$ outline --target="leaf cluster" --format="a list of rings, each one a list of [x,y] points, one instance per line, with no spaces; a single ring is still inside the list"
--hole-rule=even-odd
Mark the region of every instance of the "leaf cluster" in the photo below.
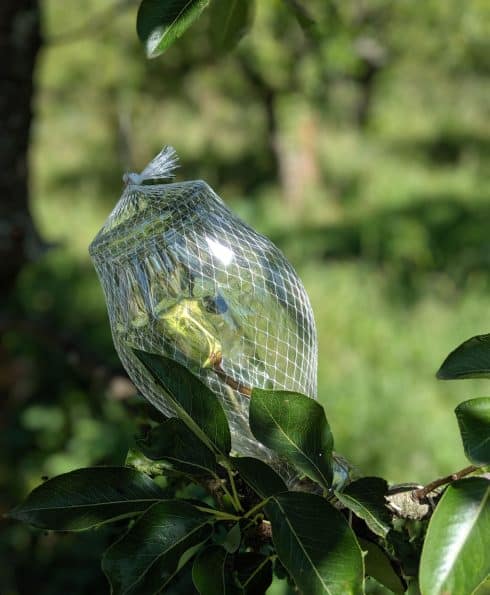
[[[154,593],[265,594],[274,577],[285,578],[304,595],[362,593],[369,582],[380,585],[389,592],[402,593],[419,583],[422,594],[472,593],[488,576],[490,543],[490,481],[485,475],[448,479],[444,493],[423,493],[423,502],[412,502],[418,492],[412,487],[404,494],[414,505],[415,514],[403,512],[396,497],[398,490],[381,478],[367,477],[337,481],[338,456],[333,451],[333,437],[322,405],[295,392],[252,389],[248,422],[253,435],[270,453],[268,461],[234,454],[227,419],[218,397],[186,368],[171,359],[135,350],[136,355],[168,395],[178,416],[159,423],[151,422],[150,429],[136,439],[136,450],[131,450],[126,466],[84,468],[53,478],[35,489],[9,516],[43,529],[58,531],[82,531],[115,522],[123,534],[103,555],[102,566],[114,595],[150,595]],[[482,398],[464,402],[456,410],[465,452],[476,465],[490,465],[490,398]],[[457,349],[449,358],[453,377],[458,375]],[[468,350],[464,348],[461,366],[467,367]]]

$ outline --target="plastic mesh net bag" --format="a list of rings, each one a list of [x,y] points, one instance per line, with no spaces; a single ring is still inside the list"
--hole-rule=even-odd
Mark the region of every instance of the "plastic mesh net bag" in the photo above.
[[[302,284],[292,267],[276,247],[233,214],[214,191],[204,181],[168,182],[177,164],[175,151],[168,147],[162,150],[141,174],[125,174],[126,186],[119,201],[89,248],[105,294],[115,347],[131,379],[144,396],[163,413],[172,417],[174,413],[164,391],[158,387],[132,352],[132,348],[167,356],[186,366],[217,393],[224,407],[231,427],[234,448],[238,453],[267,456],[266,450],[257,443],[248,429],[248,407],[247,386],[298,391],[316,399],[317,345],[315,325],[309,300]]]

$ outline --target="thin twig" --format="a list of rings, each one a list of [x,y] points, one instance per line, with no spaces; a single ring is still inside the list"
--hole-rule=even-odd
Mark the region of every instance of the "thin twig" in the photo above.
[[[202,506],[196,506],[196,509],[200,510],[200,511],[208,513],[216,517],[217,519],[221,520],[240,521],[241,517],[222,511]]]
[[[481,467],[473,465],[471,465],[459,471],[446,476],[435,480],[431,482],[422,488],[413,491],[412,495],[413,499],[420,501],[425,499],[428,494],[433,491],[437,488],[444,485],[449,483],[460,479],[478,470]]]
[[[254,514],[265,506],[266,506],[270,499],[271,498],[267,498],[261,501],[249,510],[248,510],[244,516],[244,518],[251,518]]]
[[[222,353],[211,354],[210,360],[212,365],[212,369],[223,382],[234,390],[238,392],[247,397],[251,396],[252,389],[236,380],[227,374],[222,367]]]
[[[214,367],[213,369],[220,379],[234,390],[238,392],[247,397],[251,396],[252,389],[249,387],[235,380],[231,377],[220,367]]]

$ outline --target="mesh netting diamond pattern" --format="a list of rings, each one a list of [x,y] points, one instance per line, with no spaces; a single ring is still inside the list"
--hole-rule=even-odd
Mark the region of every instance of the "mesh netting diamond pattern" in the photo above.
[[[317,343],[314,320],[307,295],[295,272],[283,255],[273,244],[234,215],[212,189],[203,181],[161,183],[172,174],[176,158],[172,149],[166,147],[140,175],[125,175],[126,187],[116,207],[89,248],[106,297],[115,347],[131,379],[147,399],[166,415],[175,415],[165,393],[153,381],[146,370],[132,352],[132,347],[170,357],[185,365],[217,393],[226,411],[232,430],[234,449],[241,453],[256,454],[259,447],[248,429],[248,400],[245,387],[275,388],[301,392],[316,399]]]

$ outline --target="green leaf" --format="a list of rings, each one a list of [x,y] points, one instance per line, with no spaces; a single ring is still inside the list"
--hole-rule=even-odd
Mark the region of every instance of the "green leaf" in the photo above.
[[[490,508],[489,503],[490,481],[484,478],[472,477],[455,482],[446,489],[429,523],[420,563],[420,588],[423,595],[440,595],[448,593],[461,594],[471,594],[486,578],[490,572]]]
[[[265,445],[287,459],[309,477],[319,483],[326,489],[330,486],[332,478],[332,460],[333,438],[322,406],[314,400],[302,394],[293,392],[253,389],[251,398],[249,419],[251,430],[255,437]]]
[[[484,397],[469,400],[464,402],[457,406],[455,410],[466,456],[473,463],[477,465],[483,465],[490,464],[490,397]]]
[[[375,477],[364,477],[347,485],[343,491],[335,493],[338,499],[357,516],[365,521],[368,527],[377,535],[385,537],[391,529],[391,516],[387,507],[385,496],[388,490],[388,483],[383,479]]]
[[[216,475],[218,470],[215,454],[178,418],[171,418],[164,423],[152,429],[144,439],[136,439],[137,446],[146,457],[155,460],[166,460],[174,469],[190,475]]]
[[[238,549],[240,545],[242,536],[241,533],[240,524],[237,522],[228,532],[223,543],[223,546],[228,553],[235,553]]]
[[[103,556],[102,567],[110,582],[112,595],[151,595],[160,591],[175,578],[182,565],[182,558],[188,550],[207,540],[212,532],[212,517],[186,502],[175,500],[167,500],[155,504],[145,512],[122,538],[107,549]]]
[[[210,0],[143,0],[138,10],[136,27],[138,36],[144,45],[148,58],[153,58],[161,54],[181,36],[193,23],[197,19],[208,4]]]
[[[449,354],[441,366],[437,373],[437,377],[444,380],[453,379],[478,378],[490,378],[490,334],[476,336],[464,342]]]
[[[33,490],[24,502],[9,513],[10,517],[23,521],[40,528],[52,530],[75,531],[90,529],[101,524],[114,521],[140,513],[164,497],[163,491],[147,476],[127,467],[95,467],[76,470],[50,479]]]
[[[231,448],[231,436],[225,412],[216,395],[184,366],[175,361],[160,355],[152,354],[134,349],[135,354],[152,375],[157,383],[162,386],[168,395],[176,413],[195,435],[214,452],[227,456]]]
[[[254,0],[213,0],[210,9],[210,36],[212,45],[217,52],[228,51],[233,49],[250,28],[253,21],[255,6]]]
[[[403,594],[405,590],[400,578],[395,571],[387,555],[379,546],[372,542],[362,539],[358,539],[362,550],[367,553],[365,560],[366,569],[364,574],[373,578],[392,592],[396,594]]]
[[[193,560],[188,560],[179,570],[175,577],[165,585],[164,595],[199,595],[199,594],[194,585],[192,578],[192,572]],[[188,551],[185,557],[187,557]]]
[[[272,538],[280,560],[294,580],[301,593],[308,595],[326,594],[333,595],[346,595],[361,594],[363,590],[363,560],[360,548],[354,534],[342,514],[321,497],[313,494],[300,492],[290,492],[277,496],[272,496],[265,509],[272,526]]]
[[[225,564],[228,554],[221,546],[212,545],[203,550],[195,560],[193,565],[192,576],[194,584],[201,595],[226,595],[227,591],[225,576]]]
[[[244,552],[236,555],[234,559],[234,573],[238,584],[243,591],[244,595],[260,595],[265,594],[272,582],[272,563],[270,558],[265,555],[253,552]]]
[[[279,475],[268,465],[261,460],[250,457],[235,457],[231,459],[233,467],[237,470],[240,476],[260,497],[265,498],[279,493],[288,491],[287,486]]]
[[[489,576],[486,580],[482,582],[472,595],[488,595],[490,592],[490,574]]]

